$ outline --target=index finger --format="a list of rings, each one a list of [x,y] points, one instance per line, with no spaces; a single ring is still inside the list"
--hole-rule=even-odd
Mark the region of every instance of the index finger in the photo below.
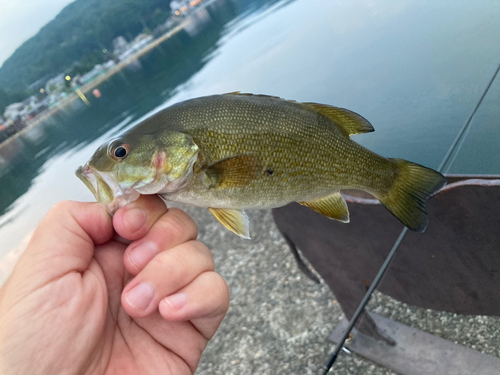
[[[141,195],[139,199],[119,209],[115,214],[113,218],[113,225],[116,232],[125,239],[133,241],[141,238],[145,236],[160,217],[168,211],[166,204],[161,198],[156,195]]]

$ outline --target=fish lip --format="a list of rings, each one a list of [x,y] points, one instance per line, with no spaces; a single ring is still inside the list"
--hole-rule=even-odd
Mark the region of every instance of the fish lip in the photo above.
[[[89,163],[87,163],[82,166],[79,167],[75,172],[76,176],[83,182],[92,193],[96,199],[97,201],[98,199],[97,188],[97,184],[94,173],[88,164]]]
[[[86,164],[78,168],[75,173],[80,180],[87,186],[94,196],[98,203],[104,206],[108,212],[112,215],[120,208],[131,202],[135,201],[139,198],[140,194],[132,189],[123,190],[117,182],[113,181],[113,178],[106,172],[101,172],[92,168],[87,162]],[[112,193],[112,199],[108,200],[99,194],[98,179],[101,184],[105,184]]]

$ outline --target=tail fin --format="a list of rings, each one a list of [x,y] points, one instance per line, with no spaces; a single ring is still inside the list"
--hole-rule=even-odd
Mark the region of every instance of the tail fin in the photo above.
[[[410,229],[420,232],[424,232],[428,224],[428,220],[425,205],[427,199],[438,191],[446,184],[446,180],[442,174],[436,171],[408,161],[400,159],[390,159],[397,165],[399,172],[393,185],[386,195],[377,198],[384,206],[406,226]]]

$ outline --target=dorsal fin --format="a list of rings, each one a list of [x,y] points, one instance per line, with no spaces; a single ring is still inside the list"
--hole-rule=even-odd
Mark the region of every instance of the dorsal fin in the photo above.
[[[293,103],[297,103],[297,102],[292,100],[288,100],[275,96],[262,94],[242,93],[239,91],[233,91],[235,92],[231,92],[223,94],[221,95],[231,95],[246,96],[257,97],[266,98],[270,98],[277,99],[290,102]]]
[[[332,120],[347,136],[363,133],[373,132],[374,129],[370,122],[360,115],[354,112],[349,110],[328,105],[313,103],[302,103],[302,106]]]
[[[370,122],[360,115],[352,111],[346,109],[323,104],[309,102],[301,103],[291,100],[283,99],[279,97],[267,95],[246,93],[242,93],[238,91],[234,91],[223,95],[234,95],[247,96],[264,97],[282,100],[299,105],[306,109],[317,113],[333,121],[343,133],[347,136],[364,133],[373,132],[374,129]]]
[[[280,98],[276,96],[256,94],[241,93],[240,91],[233,91],[223,95],[233,95],[252,96],[284,100],[288,102],[297,104],[310,111],[315,112],[332,120],[345,135],[349,136],[353,134],[369,133],[375,130],[370,122],[362,116],[357,114],[357,113],[344,108],[335,107],[327,104],[309,103],[300,103],[293,100],[288,100]]]

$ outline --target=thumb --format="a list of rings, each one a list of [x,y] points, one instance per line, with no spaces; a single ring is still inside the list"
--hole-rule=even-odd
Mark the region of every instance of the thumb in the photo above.
[[[33,290],[71,272],[84,272],[88,267],[94,253],[94,247],[110,240],[113,234],[112,220],[103,207],[95,203],[87,203],[68,201],[63,201],[53,206],[39,224],[25,252],[14,269],[12,277],[21,276],[21,280],[28,283],[28,288]]]

